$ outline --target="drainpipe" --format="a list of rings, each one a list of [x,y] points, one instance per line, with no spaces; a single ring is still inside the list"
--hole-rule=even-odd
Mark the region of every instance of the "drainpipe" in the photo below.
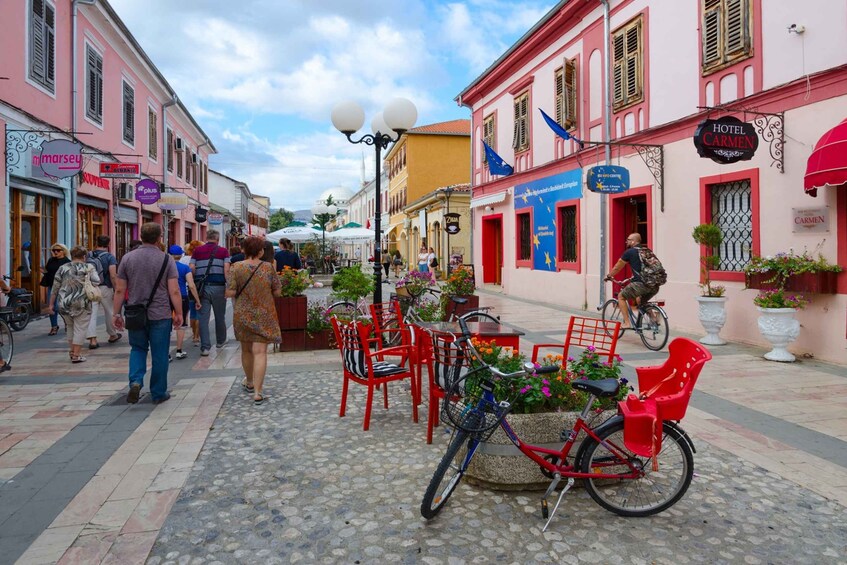
[[[167,108],[176,105],[179,99],[176,93],[171,92],[172,99],[162,105],[162,110],[163,154],[163,172],[162,191],[167,185],[167,175],[170,156],[170,149],[167,145]],[[162,213],[163,235],[163,240],[166,244],[168,240],[168,232],[169,222],[166,218],[166,214]]]
[[[610,144],[612,133],[611,127],[612,107],[610,73],[611,62],[610,51],[610,9],[609,0],[599,0],[603,6],[604,32],[604,102],[605,108],[604,125],[605,157],[606,165],[611,165],[611,148]],[[601,192],[600,197],[600,288],[598,309],[606,300],[606,289],[604,279],[607,273],[607,236],[606,232],[607,220],[607,195]]]
[[[471,113],[470,159],[469,170],[470,198],[472,201],[474,183],[473,181],[475,148],[473,126],[473,111],[472,107],[464,103],[460,94],[456,103],[461,107],[465,107],[469,109]],[[469,239],[470,243],[469,250],[469,258],[466,264],[474,265],[474,226],[475,220],[474,209],[469,202],[469,222],[470,228]],[[467,260],[463,256],[463,264]]]
[[[72,88],[71,97],[71,126],[72,138],[76,141],[77,119],[78,81],[77,62],[78,4],[94,5],[97,0],[72,0],[72,21],[71,48],[71,84]],[[78,182],[76,176],[70,178],[68,197],[65,201],[64,212],[65,232],[66,240],[70,247],[74,246],[76,240],[75,236],[77,196]]]

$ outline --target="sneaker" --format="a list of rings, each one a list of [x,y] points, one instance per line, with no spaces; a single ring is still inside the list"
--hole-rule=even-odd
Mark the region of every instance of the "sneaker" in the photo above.
[[[174,358],[173,357],[170,353],[168,356],[168,359],[169,363],[173,361]]]
[[[216,344],[216,348],[219,349],[224,348],[227,342],[225,340],[225,342],[218,344]]]
[[[0,373],[8,371],[12,369],[11,365],[9,363],[5,363],[1,366],[0,367]]]
[[[155,406],[162,403],[170,399],[171,395],[169,395],[171,394],[166,392],[164,396],[160,398],[156,399],[153,399],[152,402]]]
[[[175,357],[177,359],[183,359],[187,358],[187,352],[181,351],[177,351]]]
[[[127,397],[127,403],[134,404],[138,402],[140,394],[141,386],[137,384],[131,384]]]
[[[209,356],[209,350],[207,349],[201,349],[200,355],[204,357],[207,356]]]

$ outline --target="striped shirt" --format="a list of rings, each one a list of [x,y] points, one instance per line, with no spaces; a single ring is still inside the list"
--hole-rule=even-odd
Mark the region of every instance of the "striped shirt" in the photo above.
[[[194,267],[194,274],[197,279],[198,285],[205,280],[204,284],[209,285],[224,285],[226,282],[224,272],[224,264],[230,262],[229,254],[226,248],[213,243],[207,243],[195,249],[192,255],[190,264]],[[214,258],[209,262],[214,250]]]

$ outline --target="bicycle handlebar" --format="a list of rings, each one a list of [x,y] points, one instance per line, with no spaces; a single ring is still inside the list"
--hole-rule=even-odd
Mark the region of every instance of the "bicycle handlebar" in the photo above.
[[[624,286],[628,284],[632,281],[632,277],[624,279],[615,279],[614,277],[608,276],[603,280],[614,283],[613,284],[613,285],[622,286]]]

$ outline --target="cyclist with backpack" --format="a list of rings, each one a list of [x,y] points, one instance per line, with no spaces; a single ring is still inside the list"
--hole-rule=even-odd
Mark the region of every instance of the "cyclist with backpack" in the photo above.
[[[629,301],[634,300],[636,305],[646,303],[657,294],[659,287],[665,283],[667,279],[666,273],[661,263],[653,252],[648,247],[641,245],[641,237],[639,233],[632,233],[627,238],[626,242],[627,248],[605,278],[605,280],[610,280],[628,264],[632,270],[633,276],[631,282],[621,290],[618,296],[618,303],[622,316],[621,329],[631,329],[629,310]]]
[[[88,254],[85,262],[92,265],[100,280],[99,289],[102,297],[100,301],[92,303],[92,313],[87,332],[87,337],[89,341],[89,349],[99,349],[97,338],[97,323],[98,311],[101,306],[104,310],[106,330],[109,336],[108,343],[114,343],[122,338],[122,334],[116,331],[113,320],[113,308],[114,282],[117,275],[117,260],[108,250],[110,242],[110,237],[106,235],[101,235],[96,238],[96,248]]]

